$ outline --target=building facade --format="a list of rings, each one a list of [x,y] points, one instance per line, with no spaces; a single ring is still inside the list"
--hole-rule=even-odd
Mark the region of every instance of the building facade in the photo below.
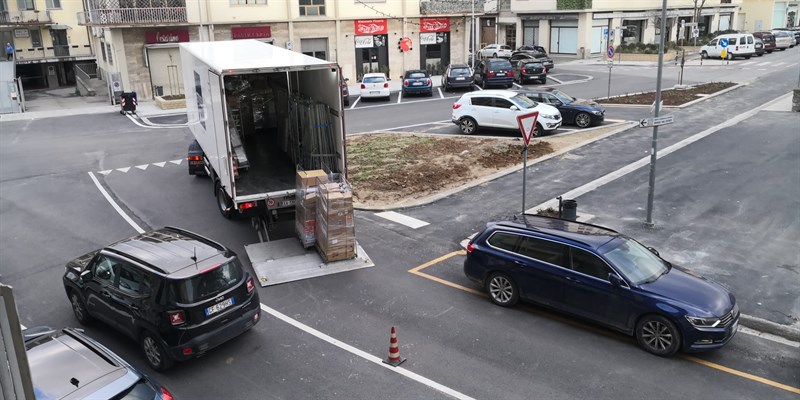
[[[768,30],[775,28],[779,28],[800,27],[800,19],[798,16],[800,1],[752,0],[742,0],[740,15],[740,24],[737,29],[753,32]]]
[[[16,76],[21,78],[23,86],[27,89],[50,88],[75,85],[75,65],[82,63],[93,63],[94,57],[90,44],[88,29],[77,24],[76,14],[84,9],[81,1],[65,0],[0,0],[0,39],[4,48],[7,43],[11,43],[15,51],[14,57]]]
[[[444,69],[449,62],[465,62],[469,49],[473,1],[365,0],[250,0],[201,1],[169,0],[87,0],[87,9],[79,14],[79,23],[91,29],[92,48],[96,49],[99,73],[108,82],[110,94],[135,90],[139,98],[146,100],[158,96],[179,96],[183,94],[179,48],[179,42],[255,39],[339,63],[346,78],[357,79],[367,72],[383,72],[395,80],[408,69],[426,68],[435,73]],[[482,14],[484,1],[476,1],[478,15]],[[406,46],[401,48],[401,38]]]

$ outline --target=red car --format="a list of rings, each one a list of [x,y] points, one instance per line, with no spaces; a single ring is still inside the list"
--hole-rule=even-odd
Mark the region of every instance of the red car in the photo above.
[[[767,53],[772,53],[776,48],[775,36],[770,32],[757,32],[753,33],[754,37],[761,39],[764,45],[764,51]]]

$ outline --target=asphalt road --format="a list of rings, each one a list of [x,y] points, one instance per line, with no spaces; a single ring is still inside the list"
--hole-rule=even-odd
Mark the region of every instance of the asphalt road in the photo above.
[[[520,172],[432,203],[400,212],[431,223],[415,230],[365,211],[356,213],[358,238],[377,266],[356,271],[258,289],[262,303],[287,317],[269,312],[254,329],[197,360],[181,364],[164,374],[152,373],[179,398],[449,398],[423,380],[397,372],[409,371],[472,398],[696,398],[708,393],[724,399],[795,399],[800,392],[800,360],[797,347],[741,332],[724,350],[663,360],[642,352],[631,338],[529,305],[508,309],[492,306],[462,274],[459,242],[493,218],[518,212]],[[24,325],[76,326],[60,281],[65,261],[135,233],[98,191],[92,174],[132,220],[146,229],[174,224],[215,238],[244,256],[243,246],[258,240],[248,221],[226,221],[217,213],[209,180],[188,176],[182,160],[191,136],[185,129],[143,129],[116,114],[5,122],[0,129],[0,273],[4,283],[14,286],[18,308]],[[737,290],[744,311],[780,321],[777,311],[796,316],[797,294],[790,286],[797,276],[797,236],[798,161],[797,115],[774,115],[763,112],[737,126],[719,132],[662,159],[655,215],[658,229],[646,232],[636,227],[643,217],[645,170],[640,170],[578,198],[580,210],[658,247],[690,268],[702,262],[704,272]],[[651,130],[637,129],[613,136],[531,168],[528,204],[537,204],[614,171],[648,154]],[[786,92],[786,82],[797,78],[797,69],[779,70],[750,85],[675,113],[677,123],[660,130],[661,149]],[[347,113],[348,128],[381,129],[442,120],[450,117],[447,99],[353,110]],[[136,344],[98,323],[86,328],[88,333],[138,367],[148,370]],[[331,337],[381,360],[387,356],[390,326],[397,326],[402,357],[409,358],[399,371],[332,344]],[[753,248],[753,239],[764,240],[764,248]],[[736,206],[734,197],[747,206]]]

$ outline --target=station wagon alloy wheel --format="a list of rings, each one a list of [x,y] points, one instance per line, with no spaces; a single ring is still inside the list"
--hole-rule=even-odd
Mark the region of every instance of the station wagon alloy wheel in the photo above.
[[[487,290],[489,293],[490,299],[496,304],[502,306],[511,306],[517,303],[518,297],[518,292],[516,286],[512,280],[505,275],[501,274],[495,274],[490,277],[487,284]]]
[[[575,124],[580,128],[585,128],[590,126],[591,124],[591,118],[589,114],[584,112],[580,112],[575,118]]]

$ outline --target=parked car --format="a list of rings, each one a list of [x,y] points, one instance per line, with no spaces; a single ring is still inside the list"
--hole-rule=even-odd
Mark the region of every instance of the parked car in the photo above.
[[[341,88],[343,104],[346,106],[350,106],[349,97],[349,89],[346,83],[350,80],[347,78],[345,78],[341,80]]]
[[[785,31],[774,30],[772,33],[775,37],[776,49],[779,50],[784,51],[789,48],[793,47],[793,35]]]
[[[484,60],[479,63],[474,72],[474,81],[484,89],[493,86],[499,86],[507,88],[513,86],[514,76],[514,71],[510,61],[505,59],[493,58],[492,59]]]
[[[81,330],[66,328],[59,330],[47,327],[37,327],[24,330],[23,334],[30,373],[36,399],[91,399],[96,400],[127,399],[172,400],[173,396],[169,391],[154,380],[133,367],[117,355],[86,335]]]
[[[360,87],[361,89],[361,97],[366,99],[369,98],[380,98],[388,101],[390,98],[389,80],[384,73],[367,73],[362,78]]]
[[[72,260],[66,266],[63,283],[77,320],[84,325],[98,319],[139,342],[148,364],[155,370],[165,370],[175,362],[201,356],[208,351],[250,329],[260,320],[260,304],[253,277],[244,270],[236,254],[228,248],[203,236],[177,228],[167,227],[159,230],[143,233],[120,241]]]
[[[516,49],[514,53],[516,54],[519,53],[527,54],[531,58],[542,58],[548,56],[544,50],[541,46],[531,46],[525,45],[527,46],[522,46]]]
[[[740,313],[734,296],[723,286],[663,259],[655,249],[646,247],[635,240],[605,227],[547,217],[527,216],[516,222],[492,222],[469,242],[464,267],[465,275],[485,288],[492,302],[501,306],[512,306],[520,300],[529,301],[586,319],[636,337],[638,343],[644,350],[660,356],[669,356],[680,350],[697,351],[722,348],[737,332]]]
[[[428,72],[424,70],[409,70],[401,77],[402,81],[402,94],[404,97],[409,94],[424,94],[428,96],[432,96],[432,87],[433,87],[431,78]]]
[[[702,58],[720,58],[724,48],[726,51],[726,59],[730,60],[739,57],[747,59],[751,58],[755,53],[755,41],[752,34],[742,33],[744,34],[726,34],[718,36],[705,45],[701,47],[700,53]],[[727,47],[722,47],[721,39],[726,39],[728,43]]]
[[[755,36],[755,51],[756,51],[755,55],[759,57],[764,55],[765,53],[764,45],[763,41],[759,38]]]
[[[546,84],[547,72],[547,68],[539,61],[535,59],[524,59],[516,62],[515,75],[517,81],[521,86],[532,81],[538,81],[542,84]]]
[[[490,44],[479,51],[480,57],[483,58],[496,58],[500,57],[503,58],[507,58],[511,56],[513,52],[512,48],[510,46],[498,44]]]
[[[782,31],[787,33],[792,40],[792,45],[789,47],[793,47],[800,43],[800,29],[780,28],[776,28],[772,30],[775,31]]]
[[[457,125],[463,134],[472,134],[482,127],[513,130],[519,131],[517,116],[527,114],[535,111],[539,113],[533,135],[540,136],[554,131],[561,126],[562,119],[560,114],[556,108],[548,105],[535,102],[517,92],[506,90],[484,90],[463,94],[459,100],[454,103],[451,121]]]
[[[605,110],[601,105],[593,101],[575,98],[559,90],[551,88],[523,90],[518,91],[532,100],[538,102],[550,105],[557,108],[561,114],[564,124],[576,125],[580,128],[584,128],[601,124],[604,120],[604,116]]]
[[[536,59],[542,62],[548,70],[552,70],[554,67],[554,61],[547,54],[546,50],[541,46],[537,46],[522,46],[524,47],[528,47],[533,49],[533,51],[522,51],[518,50],[513,53],[510,59],[512,62],[531,58],[531,56]]]
[[[764,51],[767,53],[772,53],[776,49],[775,36],[770,32],[757,32],[753,33],[754,38],[759,38],[763,43]]]
[[[447,67],[442,77],[442,86],[444,91],[448,91],[457,88],[472,88],[474,83],[473,71],[467,64],[449,64]]]

